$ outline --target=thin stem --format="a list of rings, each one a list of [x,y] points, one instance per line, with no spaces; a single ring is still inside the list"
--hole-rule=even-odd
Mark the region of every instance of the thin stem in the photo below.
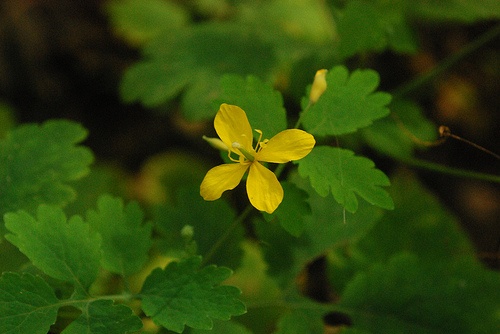
[[[248,216],[252,211],[253,207],[249,204],[244,210],[231,224],[224,233],[211,248],[204,257],[201,266],[203,266],[207,264],[215,254],[223,245],[225,241],[229,238],[236,227],[243,223],[243,222]]]
[[[391,93],[394,99],[397,99],[423,86],[441,74],[473,52],[500,35],[500,23],[467,45],[459,51],[445,60],[428,72],[423,74],[398,88]]]
[[[442,165],[423,160],[411,158],[412,159],[402,159],[401,161],[406,164],[414,167],[428,170],[432,171],[464,178],[474,179],[496,183],[500,183],[500,176],[493,175],[489,174],[481,173],[455,168]]]

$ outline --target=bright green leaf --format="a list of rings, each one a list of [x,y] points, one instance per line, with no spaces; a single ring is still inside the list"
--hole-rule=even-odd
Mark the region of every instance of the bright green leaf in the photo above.
[[[246,113],[252,128],[262,130],[264,138],[270,138],[279,132],[285,130],[287,127],[286,112],[283,106],[283,99],[279,91],[274,90],[272,86],[263,82],[258,78],[254,76],[249,76],[245,78],[237,75],[224,75],[221,80],[222,92],[220,98],[220,103],[234,104],[242,108]]]
[[[374,122],[371,126],[362,130],[362,133],[369,145],[387,155],[397,157],[410,158],[413,154],[414,149],[421,148],[425,148],[424,143],[432,142],[437,139],[436,125],[425,118],[420,108],[412,102],[399,100],[395,101],[391,104],[392,117],[388,117]]]
[[[325,197],[331,192],[336,201],[346,208],[347,211],[354,213],[358,207],[358,201],[355,194],[357,194],[371,204],[387,209],[394,209],[394,204],[389,194],[380,186],[390,186],[389,180],[383,172],[375,168],[374,162],[367,158],[354,156],[354,152],[345,149],[323,146],[316,146],[309,155],[298,161],[300,175],[304,177],[309,177],[312,186],[321,196]]]
[[[218,81],[224,73],[235,73],[243,75],[253,74],[263,78],[269,77],[275,58],[272,46],[263,41],[257,34],[249,32],[246,26],[229,23],[209,23],[196,25],[180,29],[174,34],[162,34],[148,43],[144,49],[144,60],[134,65],[126,72],[121,85],[121,96],[127,102],[140,101],[147,106],[151,107],[158,106],[168,101],[178,94],[184,87],[186,91],[182,101],[184,115],[191,120],[203,120],[213,117],[217,110],[213,110],[212,103],[219,93]],[[203,97],[203,103],[199,102]]]
[[[0,278],[0,333],[7,334],[18,334],[22,333],[39,334],[45,334],[49,332],[49,328],[56,320],[59,300],[56,297],[53,290],[42,278],[26,273],[22,274],[6,272]]]
[[[81,178],[90,171],[88,167],[93,159],[91,151],[84,147],[75,145],[87,137],[87,131],[79,125],[70,121],[52,120],[40,125],[30,124],[21,126],[11,131],[0,143],[0,217],[6,212],[22,209],[33,213],[40,203],[59,205],[63,205],[75,199],[75,192],[66,182]]]
[[[173,29],[181,27],[187,23],[188,19],[188,13],[181,7],[173,2],[158,0],[114,0],[106,3],[106,9],[110,16],[111,23],[115,31],[133,45],[140,45],[148,41],[162,33],[170,33]]]
[[[280,224],[287,232],[296,237],[301,235],[305,227],[305,216],[311,215],[311,210],[309,204],[306,202],[307,194],[304,190],[300,189],[293,184],[285,181],[282,184],[284,191],[284,197],[282,202],[276,210],[271,214],[264,213],[264,218],[269,222],[276,218]]]
[[[143,325],[141,319],[132,313],[131,309],[124,305],[113,305],[112,300],[97,300],[92,302],[83,304],[81,308],[82,314],[69,325],[61,334],[119,334],[135,332],[141,329]]]
[[[186,242],[181,233],[184,226],[188,225],[192,227],[194,232],[192,238],[196,243],[198,249],[198,253],[203,256],[208,254],[214,245],[214,240],[216,240],[230,228],[232,228],[231,236],[220,249],[213,253],[210,259],[210,263],[227,266],[231,268],[238,268],[243,253],[240,244],[243,239],[244,233],[244,229],[242,225],[234,226],[231,225],[236,217],[234,210],[223,200],[211,202],[204,201],[199,194],[199,183],[195,186],[180,188],[174,205],[161,205],[156,208],[154,220],[157,222],[157,226],[162,243],[165,246],[164,253],[174,252],[173,256],[178,256],[185,250]]]
[[[192,257],[182,261],[170,263],[165,269],[155,269],[146,280],[141,292],[142,300],[142,308],[145,313],[152,318],[154,322],[178,333],[182,332],[185,326],[201,329],[212,329],[213,325],[212,318],[222,320],[229,320],[231,316],[240,315],[246,312],[245,306],[238,298],[240,290],[231,286],[223,286],[219,284],[232,274],[230,269],[211,265],[200,269],[201,257]]]
[[[23,211],[8,213],[4,216],[7,229],[11,232],[4,237],[13,244],[30,259],[33,264],[48,275],[54,278],[73,283],[78,292],[83,293],[97,277],[100,258],[100,236],[90,232],[89,225],[83,222],[81,216],[74,216],[67,222],[66,216],[60,208],[44,205],[40,205],[37,211],[36,218]]]
[[[86,217],[88,222],[95,231],[99,232],[102,238],[102,258],[101,262],[103,267],[111,272],[127,276],[140,270],[148,258],[148,252],[151,247],[152,243],[151,237],[152,227],[151,223],[143,224],[144,215],[136,201],[130,203],[125,208],[122,199],[107,195],[103,195],[98,199],[97,210],[89,210]]]
[[[378,73],[372,70],[356,70],[350,76],[347,69],[342,66],[337,66],[330,70],[326,75],[327,89],[315,104],[310,107],[303,115],[302,121],[305,129],[314,135],[322,136],[333,135],[340,135],[355,132],[357,129],[368,126],[375,120],[387,116],[389,113],[387,106],[391,100],[391,95],[384,92],[374,92],[379,83],[379,77]]]
[[[375,264],[366,272],[359,273],[348,285],[342,294],[340,305],[353,320],[353,327],[368,330],[374,333],[436,333],[495,333],[500,327],[500,288],[500,278],[497,273],[489,272],[476,263],[469,261],[459,261],[443,263],[437,266],[425,259],[421,259],[411,254],[396,255],[386,264]]]

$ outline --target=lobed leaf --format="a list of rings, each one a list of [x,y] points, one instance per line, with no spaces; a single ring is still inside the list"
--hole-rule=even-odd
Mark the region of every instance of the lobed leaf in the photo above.
[[[81,217],[73,215],[68,222],[61,208],[44,205],[40,205],[37,211],[36,218],[24,211],[7,213],[4,217],[7,229],[11,232],[4,237],[26,255],[35,266],[53,278],[73,283],[78,293],[84,293],[95,280],[99,269],[101,239],[99,235],[91,232],[88,224],[84,223]]]
[[[303,113],[302,120],[305,129],[312,134],[320,136],[337,135],[341,135],[354,132],[358,129],[370,125],[375,120],[387,116],[390,112],[387,106],[391,100],[391,95],[384,92],[374,92],[379,83],[379,77],[378,73],[372,70],[356,70],[350,76],[347,69],[342,66],[337,66],[330,70],[326,76],[327,86],[326,90],[316,103]]]
[[[220,97],[220,103],[226,103],[236,105],[243,109],[246,113],[250,123],[253,129],[258,129],[263,132],[264,138],[268,139],[287,128],[286,112],[283,106],[283,99],[279,91],[274,90],[272,86],[263,82],[258,78],[254,76],[247,76],[246,78],[236,75],[224,75],[221,79],[221,84],[222,91]]]
[[[154,322],[180,334],[184,329],[185,325],[199,329],[212,329],[213,325],[212,318],[222,320],[229,320],[231,316],[244,314],[246,309],[243,303],[237,299],[240,293],[238,288],[230,286],[221,286],[220,283],[229,277],[232,273],[230,269],[212,265],[200,269],[201,257],[192,257],[182,261],[170,263],[165,269],[155,269],[146,280],[141,292],[142,300],[142,308],[146,315],[152,318]]]
[[[345,149],[322,146],[316,146],[309,155],[298,161],[299,167],[298,169],[301,176],[310,178],[311,185],[321,196],[325,197],[331,192],[336,201],[343,206],[348,211],[354,213],[358,207],[358,201],[355,194],[357,194],[371,204],[387,209],[394,209],[394,204],[389,194],[380,187],[390,185],[389,179],[383,172],[374,168],[374,163],[367,158],[354,156],[354,152]]]
[[[26,273],[21,274],[8,272],[4,272],[0,278],[0,333],[7,334],[17,334],[21,333],[40,334],[48,333],[50,327],[56,320],[59,300],[56,297],[53,290],[42,278]]]
[[[75,145],[87,137],[87,131],[79,125],[70,121],[52,120],[39,125],[31,124],[20,126],[11,131],[4,139],[0,140],[0,216],[7,212],[22,209],[34,213],[39,203],[63,205],[74,199],[76,192],[66,183],[80,178],[89,172],[89,166],[93,159],[91,151],[84,147]]]
[[[212,101],[220,94],[219,80],[223,73],[235,73],[244,75],[253,74],[264,78],[269,76],[270,70],[275,61],[275,55],[272,47],[256,34],[248,31],[247,27],[241,25],[229,23],[210,23],[196,25],[177,30],[175,34],[162,34],[146,45],[144,49],[144,60],[134,65],[126,72],[121,85],[121,96],[127,102],[139,101],[149,107],[159,106],[170,100],[185,89],[182,101],[184,115],[191,120],[203,120],[213,117],[216,111],[212,109]]]
[[[143,224],[144,215],[136,201],[132,202],[124,207],[123,201],[119,198],[108,195],[103,195],[98,199],[97,210],[88,210],[86,217],[87,221],[95,231],[99,232],[102,238],[102,256],[101,263],[103,267],[111,272],[119,274],[123,276],[128,276],[140,270],[148,258],[148,252],[151,247],[152,243],[151,235],[152,231],[152,223]]]
[[[62,334],[116,334],[131,333],[140,330],[143,326],[141,319],[137,316],[133,314],[131,309],[124,305],[113,305],[112,300],[96,300],[96,301],[85,303],[80,307],[82,314],[63,330]]]

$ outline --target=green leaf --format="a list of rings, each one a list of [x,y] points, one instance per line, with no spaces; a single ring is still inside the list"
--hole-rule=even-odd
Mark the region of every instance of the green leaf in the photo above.
[[[165,269],[155,269],[146,280],[141,292],[142,300],[142,308],[146,315],[151,316],[154,322],[171,330],[179,333],[183,331],[185,326],[201,329],[212,329],[213,325],[212,318],[222,320],[229,320],[231,316],[244,314],[246,310],[244,305],[238,298],[240,290],[231,286],[221,286],[220,283],[229,277],[232,273],[230,269],[211,265],[200,269],[201,257],[192,257],[183,261],[170,263]]]
[[[119,198],[108,195],[103,195],[98,199],[97,210],[89,210],[86,217],[88,222],[95,231],[99,232],[102,238],[102,256],[101,263],[104,268],[111,272],[127,276],[140,270],[148,258],[148,252],[151,247],[152,243],[151,237],[152,227],[151,223],[143,224],[144,215],[136,201],[132,202],[124,207],[123,201]]]
[[[389,194],[380,186],[390,186],[389,180],[383,172],[374,168],[374,162],[367,158],[354,156],[354,152],[345,149],[323,146],[316,146],[309,155],[298,161],[300,175],[304,177],[309,177],[312,186],[322,197],[326,196],[331,192],[336,201],[343,206],[348,211],[354,213],[358,207],[358,201],[355,194],[357,194],[370,203],[379,207],[392,210],[395,206]]]
[[[413,150],[426,147],[422,143],[435,141],[437,138],[436,126],[432,122],[425,118],[419,106],[409,101],[403,101],[399,100],[391,103],[392,117],[388,117],[374,122],[371,126],[362,130],[362,134],[370,146],[387,155],[395,157],[410,158],[413,154]]]
[[[500,18],[500,3],[496,0],[481,0],[473,1],[451,0],[420,0],[409,2],[409,11],[414,15],[416,19],[436,21],[451,21],[467,23],[473,23],[482,20],[491,20]]]
[[[109,14],[111,23],[116,33],[124,37],[130,43],[134,45],[140,45],[148,41],[162,33],[166,33],[176,28],[180,28],[188,22],[188,13],[180,6],[174,3],[160,0],[114,0],[107,3],[105,7]]]
[[[181,232],[184,226],[191,226],[194,232],[192,240],[196,241],[199,254],[203,256],[208,254],[214,245],[214,240],[218,240],[228,229],[232,227],[231,237],[223,246],[211,256],[210,262],[234,268],[239,266],[243,252],[240,245],[244,235],[244,229],[242,225],[232,226],[233,222],[236,218],[234,210],[223,200],[208,202],[203,200],[199,193],[199,185],[179,189],[176,200],[176,204],[170,205],[161,205],[156,208],[154,215],[154,219],[164,247],[163,252],[167,254],[174,251],[174,256],[184,253],[186,246],[186,241]]]
[[[377,263],[366,272],[359,273],[343,292],[339,306],[349,314],[353,321],[353,327],[368,330],[374,333],[490,333],[497,332],[500,327],[500,319],[498,315],[500,311],[500,289],[500,278],[497,273],[489,272],[476,263],[469,261],[444,262],[437,266],[425,259],[419,259],[415,254],[397,254],[385,265]]]
[[[341,55],[346,58],[359,53],[370,51],[375,51],[379,52],[389,47],[399,52],[416,52],[418,48],[416,44],[416,40],[411,29],[406,22],[405,11],[405,4],[397,1],[377,1],[373,2],[361,1],[349,1],[343,10],[338,20],[338,31],[340,36],[339,51]]]
[[[231,321],[225,321],[215,320],[213,328],[210,330],[196,329],[192,329],[187,333],[192,334],[205,334],[209,333],[226,334],[252,334],[252,332],[241,324],[235,321],[229,320]]]
[[[280,92],[274,90],[272,86],[263,82],[258,78],[254,76],[247,76],[246,79],[237,75],[224,75],[221,79],[222,92],[220,98],[220,103],[234,104],[242,108],[246,113],[252,128],[261,130],[265,138],[270,138],[280,132],[287,128],[286,112],[283,106],[283,99]]]
[[[70,121],[52,120],[40,125],[30,124],[21,126],[10,132],[0,143],[0,218],[4,213],[22,209],[34,213],[39,203],[63,205],[75,199],[75,191],[65,183],[82,177],[89,172],[88,166],[94,160],[91,151],[84,147],[75,145],[87,137],[87,131],[79,125]]]
[[[329,273],[330,280],[337,291],[343,290],[356,274],[370,269],[375,263],[387,263],[395,254],[406,253],[416,254],[420,258],[433,266],[440,267],[449,263],[459,261],[475,261],[476,253],[466,236],[461,229],[457,220],[449,211],[444,208],[437,198],[420,184],[414,175],[403,172],[395,174],[391,181],[392,185],[390,190],[395,202],[395,209],[387,212],[367,234],[355,244],[351,244],[346,250],[338,249],[328,255],[330,264]]]
[[[143,326],[141,319],[132,313],[131,309],[124,305],[113,305],[112,300],[99,300],[88,303],[86,303],[81,307],[82,314],[69,325],[61,334],[121,334],[134,332],[140,330]]]
[[[257,223],[256,230],[259,240],[263,241],[264,245],[263,249],[266,260],[269,266],[268,272],[286,286],[294,281],[299,272],[310,262],[332,248],[354,242],[363,237],[374,225],[376,221],[380,219],[382,210],[365,202],[361,202],[358,210],[355,215],[345,211],[331,196],[321,197],[306,180],[294,173],[289,176],[290,181],[309,195],[307,200],[311,208],[311,215],[303,216],[305,231],[297,238],[293,237],[277,225],[270,222],[261,221]]]
[[[357,129],[368,126],[375,120],[387,116],[390,112],[387,106],[391,100],[391,95],[384,92],[374,92],[379,83],[379,77],[378,73],[372,70],[356,70],[349,76],[348,70],[342,66],[336,66],[326,74],[327,88],[319,100],[306,111],[304,113],[302,117],[304,128],[313,135],[323,136],[332,135],[341,135],[355,132]]]
[[[184,87],[186,91],[182,99],[183,113],[190,120],[204,120],[213,117],[216,111],[212,107],[212,103],[221,91],[218,82],[223,73],[234,73],[244,75],[252,74],[264,78],[269,77],[275,60],[273,47],[262,40],[257,34],[250,32],[245,26],[231,23],[206,23],[180,29],[174,34],[162,34],[148,43],[144,49],[144,60],[134,65],[126,72],[121,85],[121,94],[124,101],[129,102],[141,101],[145,105],[149,107],[159,106],[179,94]]]
[[[310,215],[311,211],[310,207],[306,200],[308,196],[306,192],[300,189],[291,183],[285,181],[281,183],[284,190],[284,197],[282,202],[276,210],[271,214],[264,213],[264,218],[269,222],[276,218],[280,224],[287,232],[296,237],[301,235],[305,227],[305,216]]]
[[[90,232],[88,224],[84,223],[81,217],[73,216],[67,223],[65,214],[60,208],[44,205],[39,205],[36,218],[23,211],[8,213],[4,216],[7,228],[11,233],[4,237],[13,244],[30,259],[35,266],[51,277],[73,283],[79,293],[83,293],[97,277],[100,257],[100,236]]]
[[[277,334],[301,334],[305,333],[314,334],[320,334],[325,333],[325,327],[322,319],[325,312],[323,311],[312,310],[302,309],[297,309],[290,312],[284,314],[280,319],[278,323],[278,331],[274,332]]]
[[[59,300],[56,297],[51,287],[41,278],[27,273],[22,274],[6,272],[0,278],[0,332],[4,334],[16,334],[20,333],[41,334],[49,333],[50,326],[56,321]]]

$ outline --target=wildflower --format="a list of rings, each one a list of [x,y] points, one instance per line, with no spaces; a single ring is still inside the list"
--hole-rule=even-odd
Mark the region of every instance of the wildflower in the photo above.
[[[309,97],[310,103],[313,104],[317,102],[317,101],[327,88],[326,78],[325,77],[328,70],[324,69],[321,69],[316,72],[314,80],[311,89]]]
[[[246,185],[247,193],[251,204],[259,210],[271,213],[278,207],[283,198],[283,190],[279,181],[274,173],[261,164],[261,162],[282,163],[303,158],[311,151],[315,144],[314,136],[304,131],[296,129],[284,130],[268,140],[262,140],[262,131],[255,129],[260,135],[257,144],[253,147],[253,141],[252,130],[245,112],[238,106],[222,104],[214,120],[215,129],[222,142],[229,148],[228,157],[235,163],[223,164],[210,169],[203,180],[200,187],[200,194],[205,200],[210,201],[220,198],[224,191],[234,189],[240,182],[245,172],[249,170]]]

